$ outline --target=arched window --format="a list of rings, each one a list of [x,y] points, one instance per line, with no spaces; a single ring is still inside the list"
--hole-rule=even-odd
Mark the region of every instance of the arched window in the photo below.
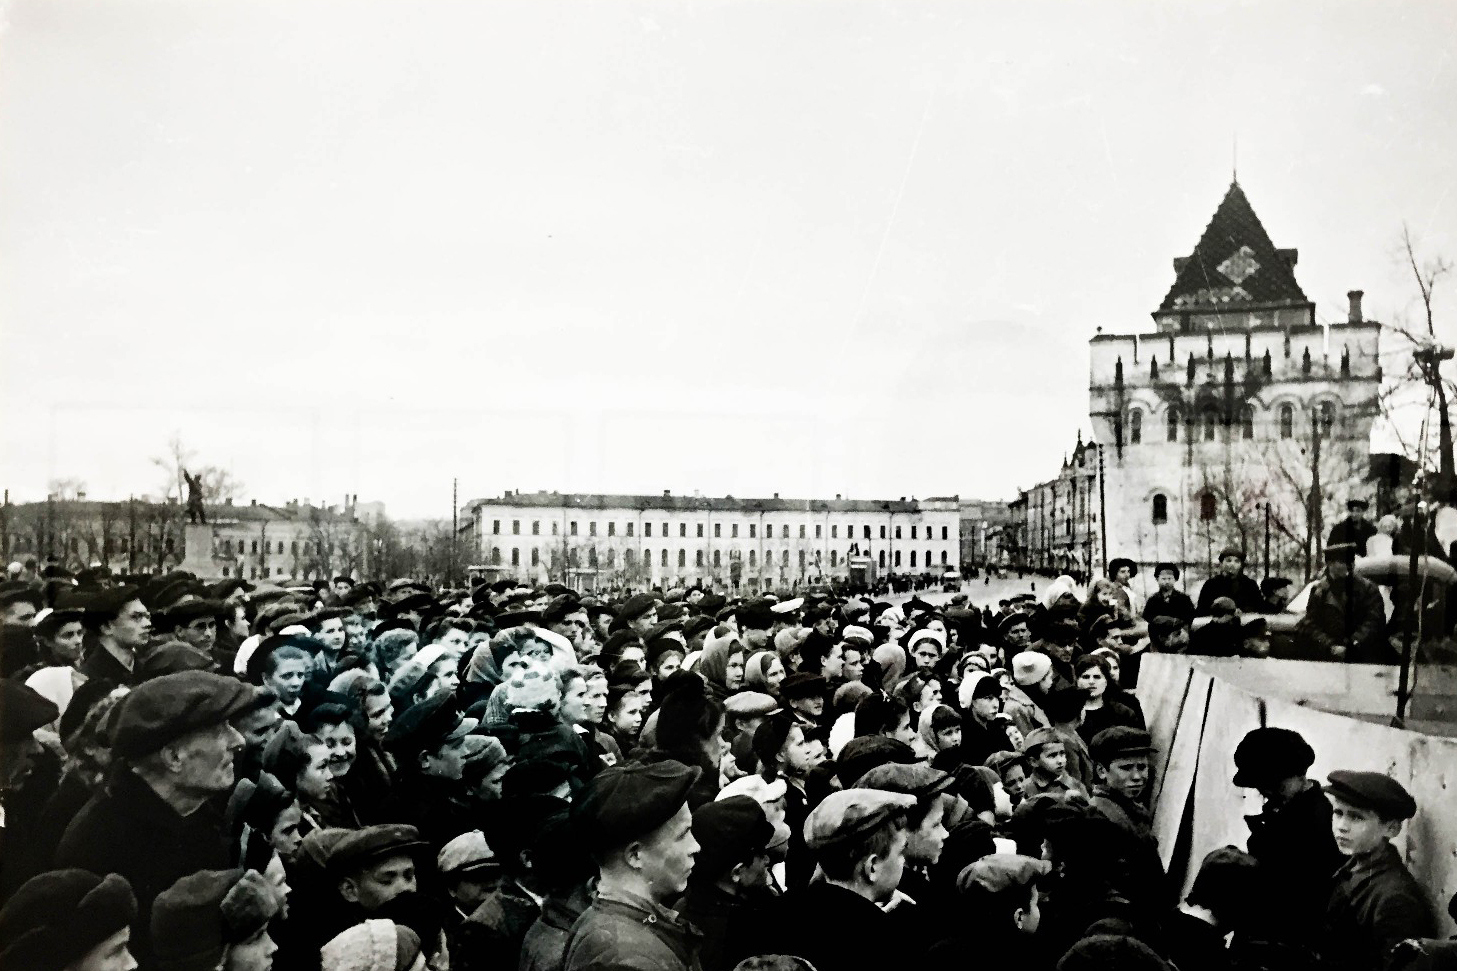
[[[713,551],[712,560],[712,565],[716,568],[721,567],[721,551],[717,549]]]
[[[924,563],[927,568],[930,568],[933,564],[933,555],[931,550],[926,550],[925,553]]]
[[[1334,404],[1328,400],[1320,404],[1318,422],[1320,435],[1324,438],[1329,437],[1335,424],[1336,409]]]
[[[1152,514],[1151,519],[1154,524],[1161,524],[1166,523],[1168,518],[1167,511],[1167,497],[1161,493],[1157,493],[1152,496],[1151,509]]]
[[[644,568],[650,568],[653,561],[653,556],[650,548],[645,548],[643,551],[643,558],[642,560]]]
[[[680,549],[678,552],[678,567],[681,568],[686,567],[686,550]]]
[[[1294,411],[1293,406],[1287,403],[1280,406],[1279,413],[1279,435],[1281,439],[1289,439],[1293,437],[1294,429]]]
[[[941,562],[943,566],[948,565],[949,561],[948,552],[944,550],[941,553]]]
[[[1216,515],[1216,497],[1213,492],[1206,490],[1200,494],[1200,519],[1207,522],[1215,519]]]
[[[535,566],[539,565],[540,557],[539,549],[536,547],[531,548],[531,565]]]
[[[1167,413],[1166,422],[1166,440],[1170,442],[1174,442],[1178,440],[1178,430],[1180,418],[1180,414],[1179,409],[1175,406],[1170,406]]]
[[[1137,444],[1141,443],[1142,433],[1142,414],[1140,409],[1135,408],[1130,410],[1128,418],[1129,420],[1129,440],[1130,444]]]
[[[1217,414],[1215,410],[1211,408],[1205,410],[1202,415],[1202,419],[1203,437],[1205,441],[1214,441],[1216,438]]]
[[[901,551],[897,550],[894,554],[894,567],[901,567],[902,557]]]
[[[1241,413],[1242,433],[1242,438],[1246,440],[1252,440],[1254,437],[1254,409],[1252,405],[1246,404],[1242,409]]]
[[[610,548],[606,552],[606,568],[610,570],[615,569],[616,565],[615,550]]]
[[[786,549],[782,551],[781,560],[781,566],[787,569],[790,564],[790,551]]]
[[[599,565],[598,553],[595,547],[593,548],[589,548],[588,555],[588,566],[592,569],[597,569]]]
[[[519,548],[513,548],[511,552],[511,566],[516,567],[520,566],[520,552]]]
[[[833,569],[838,566],[838,550],[831,550],[830,555],[830,564]]]
[[[636,551],[629,549],[625,551],[624,558],[625,567],[628,569],[632,569],[635,565],[636,561]]]

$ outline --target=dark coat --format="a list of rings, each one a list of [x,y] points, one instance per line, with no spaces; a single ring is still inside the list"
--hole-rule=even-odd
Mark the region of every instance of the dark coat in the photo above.
[[[86,654],[79,668],[82,674],[86,675],[88,680],[101,679],[116,685],[131,687],[138,683],[136,670],[139,664],[134,662],[132,670],[127,668],[108,651],[98,643]]]
[[[471,805],[466,801],[461,783],[457,780],[442,779],[418,772],[400,780],[379,810],[381,821],[413,825],[419,830],[421,838],[435,847],[440,847],[455,837],[479,827],[480,823]]]
[[[133,933],[133,954],[149,953],[146,930],[153,900],[181,878],[201,870],[229,868],[230,864],[225,842],[221,815],[215,802],[207,803],[186,817],[180,815],[141,778],[124,766],[117,766],[103,791],[92,798],[67,828],[55,855],[56,868],[77,867],[99,874],[116,873],[128,879],[139,905]]]
[[[514,881],[506,880],[499,889],[486,897],[469,916],[463,916],[454,907],[450,908],[446,931],[452,958],[452,967],[460,971],[488,971],[517,968],[521,961],[524,942],[531,928],[540,918],[542,910]]]
[[[1330,897],[1334,873],[1346,860],[1337,848],[1331,830],[1332,807],[1320,786],[1313,784],[1283,805],[1245,818],[1251,832],[1246,849],[1258,862],[1272,899],[1280,902],[1278,915],[1255,929],[1259,937],[1297,946],[1313,947],[1324,917],[1325,906]]]
[[[1231,577],[1221,573],[1216,573],[1205,581],[1200,591],[1197,604],[1197,615],[1204,616],[1212,614],[1214,601],[1221,597],[1228,597],[1234,601],[1238,609],[1243,613],[1258,613],[1264,610],[1265,602],[1255,581],[1243,573]]]
[[[1322,949],[1323,967],[1367,971],[1382,971],[1398,966],[1391,956],[1392,948],[1403,939],[1434,937],[1436,929],[1433,911],[1424,891],[1408,871],[1396,849],[1389,844],[1367,857],[1348,859],[1335,874],[1332,892],[1326,911]]]
[[[1010,715],[1005,721],[997,718],[984,722],[978,719],[970,709],[961,713],[962,738],[958,752],[960,762],[969,765],[983,765],[987,757],[998,751],[1017,751],[1007,733],[1010,722]]]
[[[591,892],[585,882],[567,895],[552,895],[545,900],[540,915],[527,931],[522,943],[519,971],[563,971],[565,952],[571,928],[591,903]],[[456,953],[452,950],[452,961]]]
[[[827,882],[819,882],[786,894],[782,900],[779,919],[775,922],[771,953],[795,955],[807,961],[818,971],[860,971],[864,969],[886,969],[903,967],[904,943],[895,936],[892,918],[870,901],[849,890]]]
[[[1191,623],[1195,615],[1195,606],[1191,598],[1181,591],[1173,590],[1167,597],[1160,591],[1156,591],[1147,599],[1141,615],[1146,622],[1160,616],[1167,616],[1176,618],[1185,624]]]
[[[1352,573],[1344,582],[1337,582],[1324,575],[1310,590],[1306,611],[1296,627],[1296,638],[1314,647],[1322,654],[1327,655],[1331,646],[1342,645],[1347,648],[1346,661],[1357,663],[1386,663],[1396,659],[1385,637],[1385,609],[1379,590],[1372,582]]]
[[[773,908],[777,903],[777,897],[767,891],[755,897],[741,897],[733,895],[714,885],[691,885],[681,910],[681,915],[704,935],[699,957],[704,971],[729,971],[747,956],[765,953],[768,929],[776,916]]]
[[[1159,952],[1161,956],[1173,962],[1179,971],[1234,971],[1235,966],[1225,943],[1225,933],[1197,916],[1175,910],[1162,922]]]
[[[575,923],[569,935],[564,966],[567,971],[608,968],[638,971],[701,971],[698,956],[701,933],[678,914],[652,902],[620,894],[606,895],[599,893],[591,905]]]
[[[1078,734],[1090,747],[1095,736],[1105,729],[1116,726],[1123,726],[1131,728],[1142,728],[1141,721],[1132,710],[1115,701],[1105,698],[1102,708],[1085,711],[1081,722],[1078,727]]]

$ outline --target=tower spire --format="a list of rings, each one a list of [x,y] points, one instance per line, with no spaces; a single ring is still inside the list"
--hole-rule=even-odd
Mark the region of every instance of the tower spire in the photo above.
[[[1237,169],[1238,161],[1238,135],[1236,130],[1233,136],[1232,161],[1232,183],[1238,185]]]

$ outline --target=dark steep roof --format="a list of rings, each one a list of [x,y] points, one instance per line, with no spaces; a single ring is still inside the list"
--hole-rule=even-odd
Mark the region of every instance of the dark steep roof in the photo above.
[[[1277,250],[1238,183],[1233,183],[1208,224],[1193,253],[1187,258],[1175,260],[1176,279],[1157,312],[1243,310],[1255,305],[1308,304],[1308,299],[1293,276],[1296,250]]]

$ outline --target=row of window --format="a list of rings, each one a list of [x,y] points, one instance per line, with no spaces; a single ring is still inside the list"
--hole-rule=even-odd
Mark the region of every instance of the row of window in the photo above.
[[[1220,418],[1217,409],[1208,408],[1199,413],[1197,420],[1190,420],[1191,436],[1197,426],[1205,441],[1215,441]],[[1282,439],[1293,439],[1295,430],[1295,407],[1287,403],[1280,406],[1277,412],[1278,435]],[[1333,402],[1325,401],[1318,406],[1318,428],[1322,437],[1328,435],[1336,420],[1336,410]],[[1131,444],[1140,444],[1143,439],[1143,411],[1133,407],[1128,414],[1128,439]],[[1182,415],[1178,406],[1171,406],[1165,414],[1165,435],[1168,442],[1177,442]],[[1241,409],[1240,420],[1241,437],[1247,441],[1255,437],[1255,412],[1253,406],[1246,405]]]
[[[1206,522],[1214,520],[1217,514],[1217,496],[1211,491],[1205,490],[1198,495],[1199,507],[1199,520]],[[1156,493],[1151,498],[1151,522],[1156,525],[1167,523],[1168,518],[1168,500],[1166,494]]]
[[[510,535],[521,535],[522,520],[510,520]],[[567,525],[568,536],[579,536],[579,521],[569,521]],[[542,520],[533,520],[530,524],[530,535],[541,535]],[[617,536],[617,523],[609,520],[606,524],[606,536],[611,537]],[[588,521],[586,536],[598,536],[598,523],[595,521]],[[785,523],[779,527],[779,538],[791,539],[791,527]],[[775,539],[775,525],[765,524],[764,539]],[[502,535],[503,521],[498,519],[492,523],[492,535]],[[643,523],[643,537],[652,538],[654,523]],[[757,538],[757,524],[751,523],[747,525],[747,538]],[[679,538],[688,538],[688,523],[678,523]],[[696,538],[705,538],[705,523],[695,523]],[[664,521],[661,525],[660,537],[667,538],[670,534],[670,524]],[[713,538],[722,538],[722,523],[713,523]],[[730,538],[739,538],[739,523],[730,523]],[[625,536],[634,537],[635,522],[627,522],[625,526]],[[798,524],[799,539],[808,538],[806,524]],[[822,539],[823,525],[814,524],[814,539]],[[855,526],[847,524],[845,528],[846,539],[855,537]],[[910,539],[919,539],[919,525],[911,524]],[[830,537],[838,540],[840,527],[836,524],[830,526]],[[551,535],[559,535],[560,524],[556,521],[550,521]],[[863,528],[863,539],[872,539],[872,527],[866,524]],[[879,528],[879,539],[888,539],[888,529],[882,524]],[[943,525],[940,530],[942,540],[949,540],[949,527]],[[902,526],[895,526],[894,539],[903,539]],[[925,526],[925,539],[933,539],[933,527]]]
[[[587,551],[586,566],[592,569],[616,569],[616,551],[609,548],[601,558],[594,547]],[[638,563],[637,551],[629,549],[624,552],[623,564],[626,569],[633,569]],[[579,550],[571,550],[568,554],[568,565],[574,569],[583,566]],[[493,547],[490,556],[492,565],[503,565],[504,556],[501,547]],[[509,554],[510,566],[521,567],[521,549],[512,547]],[[541,565],[540,548],[532,547],[529,551],[529,562],[532,567]],[[705,550],[695,550],[695,568],[704,568],[707,561]],[[677,567],[687,568],[687,550],[679,549],[677,553]],[[659,558],[660,567],[670,567],[670,550],[662,549]],[[712,567],[722,567],[722,550],[713,550],[711,556]],[[798,550],[798,566],[802,571],[808,564],[807,550]],[[641,562],[647,567],[653,563],[653,550],[643,549]],[[755,569],[758,565],[757,551],[750,550],[747,557],[749,569]],[[791,562],[791,551],[783,550],[780,556],[781,567],[788,568]],[[927,549],[920,563],[928,567],[934,564],[933,551]],[[840,562],[840,551],[830,550],[830,567],[837,567]],[[880,550],[878,557],[879,567],[886,568],[888,564],[887,550]],[[896,551],[890,559],[895,567],[902,566],[902,551]],[[909,552],[909,567],[918,567],[918,552],[913,550]],[[940,554],[940,565],[949,566],[949,553],[943,550]],[[560,552],[553,549],[551,557],[553,567],[559,563]],[[771,552],[764,557],[766,567],[772,565],[773,556]],[[851,554],[846,552],[845,557],[847,562]]]

